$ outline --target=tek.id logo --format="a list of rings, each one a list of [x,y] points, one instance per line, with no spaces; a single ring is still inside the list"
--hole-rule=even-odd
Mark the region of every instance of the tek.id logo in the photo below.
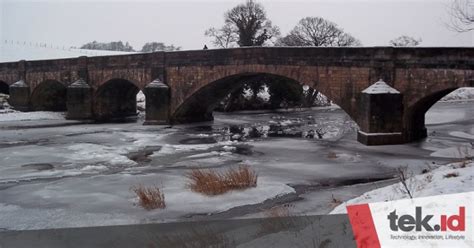
[[[415,216],[407,214],[400,216],[396,214],[396,209],[388,215],[386,216],[389,221],[391,230],[396,231],[409,232],[414,230],[417,231],[465,231],[465,207],[463,206],[459,207],[458,214],[450,215],[441,215],[437,218],[434,219],[435,215],[423,215],[422,211],[422,207],[418,206],[415,209]],[[436,223],[434,223],[437,219],[440,220]]]

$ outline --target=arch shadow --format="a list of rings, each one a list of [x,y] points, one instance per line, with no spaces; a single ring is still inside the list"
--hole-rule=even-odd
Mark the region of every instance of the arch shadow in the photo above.
[[[6,82],[2,81],[0,81],[0,92],[1,94],[5,94],[9,95],[9,86]]]
[[[59,82],[54,80],[45,80],[36,86],[30,97],[30,106],[33,111],[66,111],[67,107],[66,108],[67,94],[67,90],[66,86]]]
[[[306,86],[298,81],[281,75],[266,73],[251,73],[241,73],[221,78],[202,87],[181,103],[171,115],[171,120],[173,124],[206,121],[212,121],[213,117],[212,113],[220,101],[224,99],[227,95],[241,87],[246,83],[254,83],[259,77],[272,83],[293,85]],[[325,92],[317,91],[323,94]],[[355,120],[351,115],[351,119]],[[343,109],[346,114],[349,114]]]
[[[94,95],[94,106],[93,108],[95,119],[99,121],[122,121],[132,116],[137,116],[137,98],[136,100],[137,93],[141,90],[133,83],[124,79],[113,79],[109,80],[98,88]]]

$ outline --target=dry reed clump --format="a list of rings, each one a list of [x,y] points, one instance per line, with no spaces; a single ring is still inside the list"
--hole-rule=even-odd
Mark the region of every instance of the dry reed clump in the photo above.
[[[443,176],[444,178],[448,178],[457,177],[459,176],[459,173],[457,172],[452,172],[450,173],[449,173]]]
[[[162,193],[159,187],[155,186],[149,187],[147,187],[140,185],[136,186],[133,186],[131,189],[137,196],[139,200],[139,205],[145,209],[148,210],[156,209],[158,208],[162,209],[166,207],[164,193]]]
[[[244,189],[252,187],[256,187],[258,177],[255,171],[248,166],[243,165],[236,168],[232,168],[225,172],[220,172],[216,170],[208,169],[194,169],[185,176],[191,181],[187,185],[192,191],[202,193],[208,195],[216,195],[225,193],[228,191],[238,189]]]
[[[338,158],[337,154],[334,152],[330,151],[327,155],[327,158],[330,159],[334,159]]]
[[[331,196],[331,198],[330,205],[334,207],[335,207],[343,203],[343,201],[338,198],[335,197],[333,193]]]
[[[472,157],[473,156],[469,156],[469,150],[467,146],[462,146],[464,147],[458,146],[457,149],[459,156],[460,168],[465,168],[470,161],[471,161]],[[471,145],[473,145],[472,143]]]

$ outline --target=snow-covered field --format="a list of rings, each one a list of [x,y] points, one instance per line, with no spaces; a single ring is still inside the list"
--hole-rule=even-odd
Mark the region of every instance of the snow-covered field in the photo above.
[[[97,50],[79,49],[56,45],[49,44],[45,47],[41,46],[38,44],[31,44],[28,42],[6,42],[2,40],[0,44],[0,62],[15,62],[21,60],[35,60],[52,59],[69,58],[83,56],[96,56],[111,55],[130,54],[130,52],[108,51]]]

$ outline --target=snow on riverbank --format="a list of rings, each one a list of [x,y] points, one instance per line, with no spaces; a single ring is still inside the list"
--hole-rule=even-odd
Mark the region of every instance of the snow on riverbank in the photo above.
[[[20,112],[9,109],[4,109],[0,110],[0,122],[13,121],[17,121],[38,120],[63,120],[65,119],[64,115],[66,114],[63,112],[49,112],[45,111],[27,112]]]
[[[415,198],[422,197],[457,193],[474,191],[474,161],[467,161],[448,164],[423,174],[417,175],[408,179],[406,183],[411,192]],[[367,192],[360,196],[343,203],[335,208],[331,213],[332,214],[346,213],[346,206],[350,205],[366,203],[381,202],[390,201],[409,198],[401,182],[395,184]]]
[[[64,120],[65,113],[61,112],[49,112],[45,111],[27,112],[21,112],[15,110],[7,103],[8,95],[0,94],[0,122],[11,121],[15,121],[38,120]]]

